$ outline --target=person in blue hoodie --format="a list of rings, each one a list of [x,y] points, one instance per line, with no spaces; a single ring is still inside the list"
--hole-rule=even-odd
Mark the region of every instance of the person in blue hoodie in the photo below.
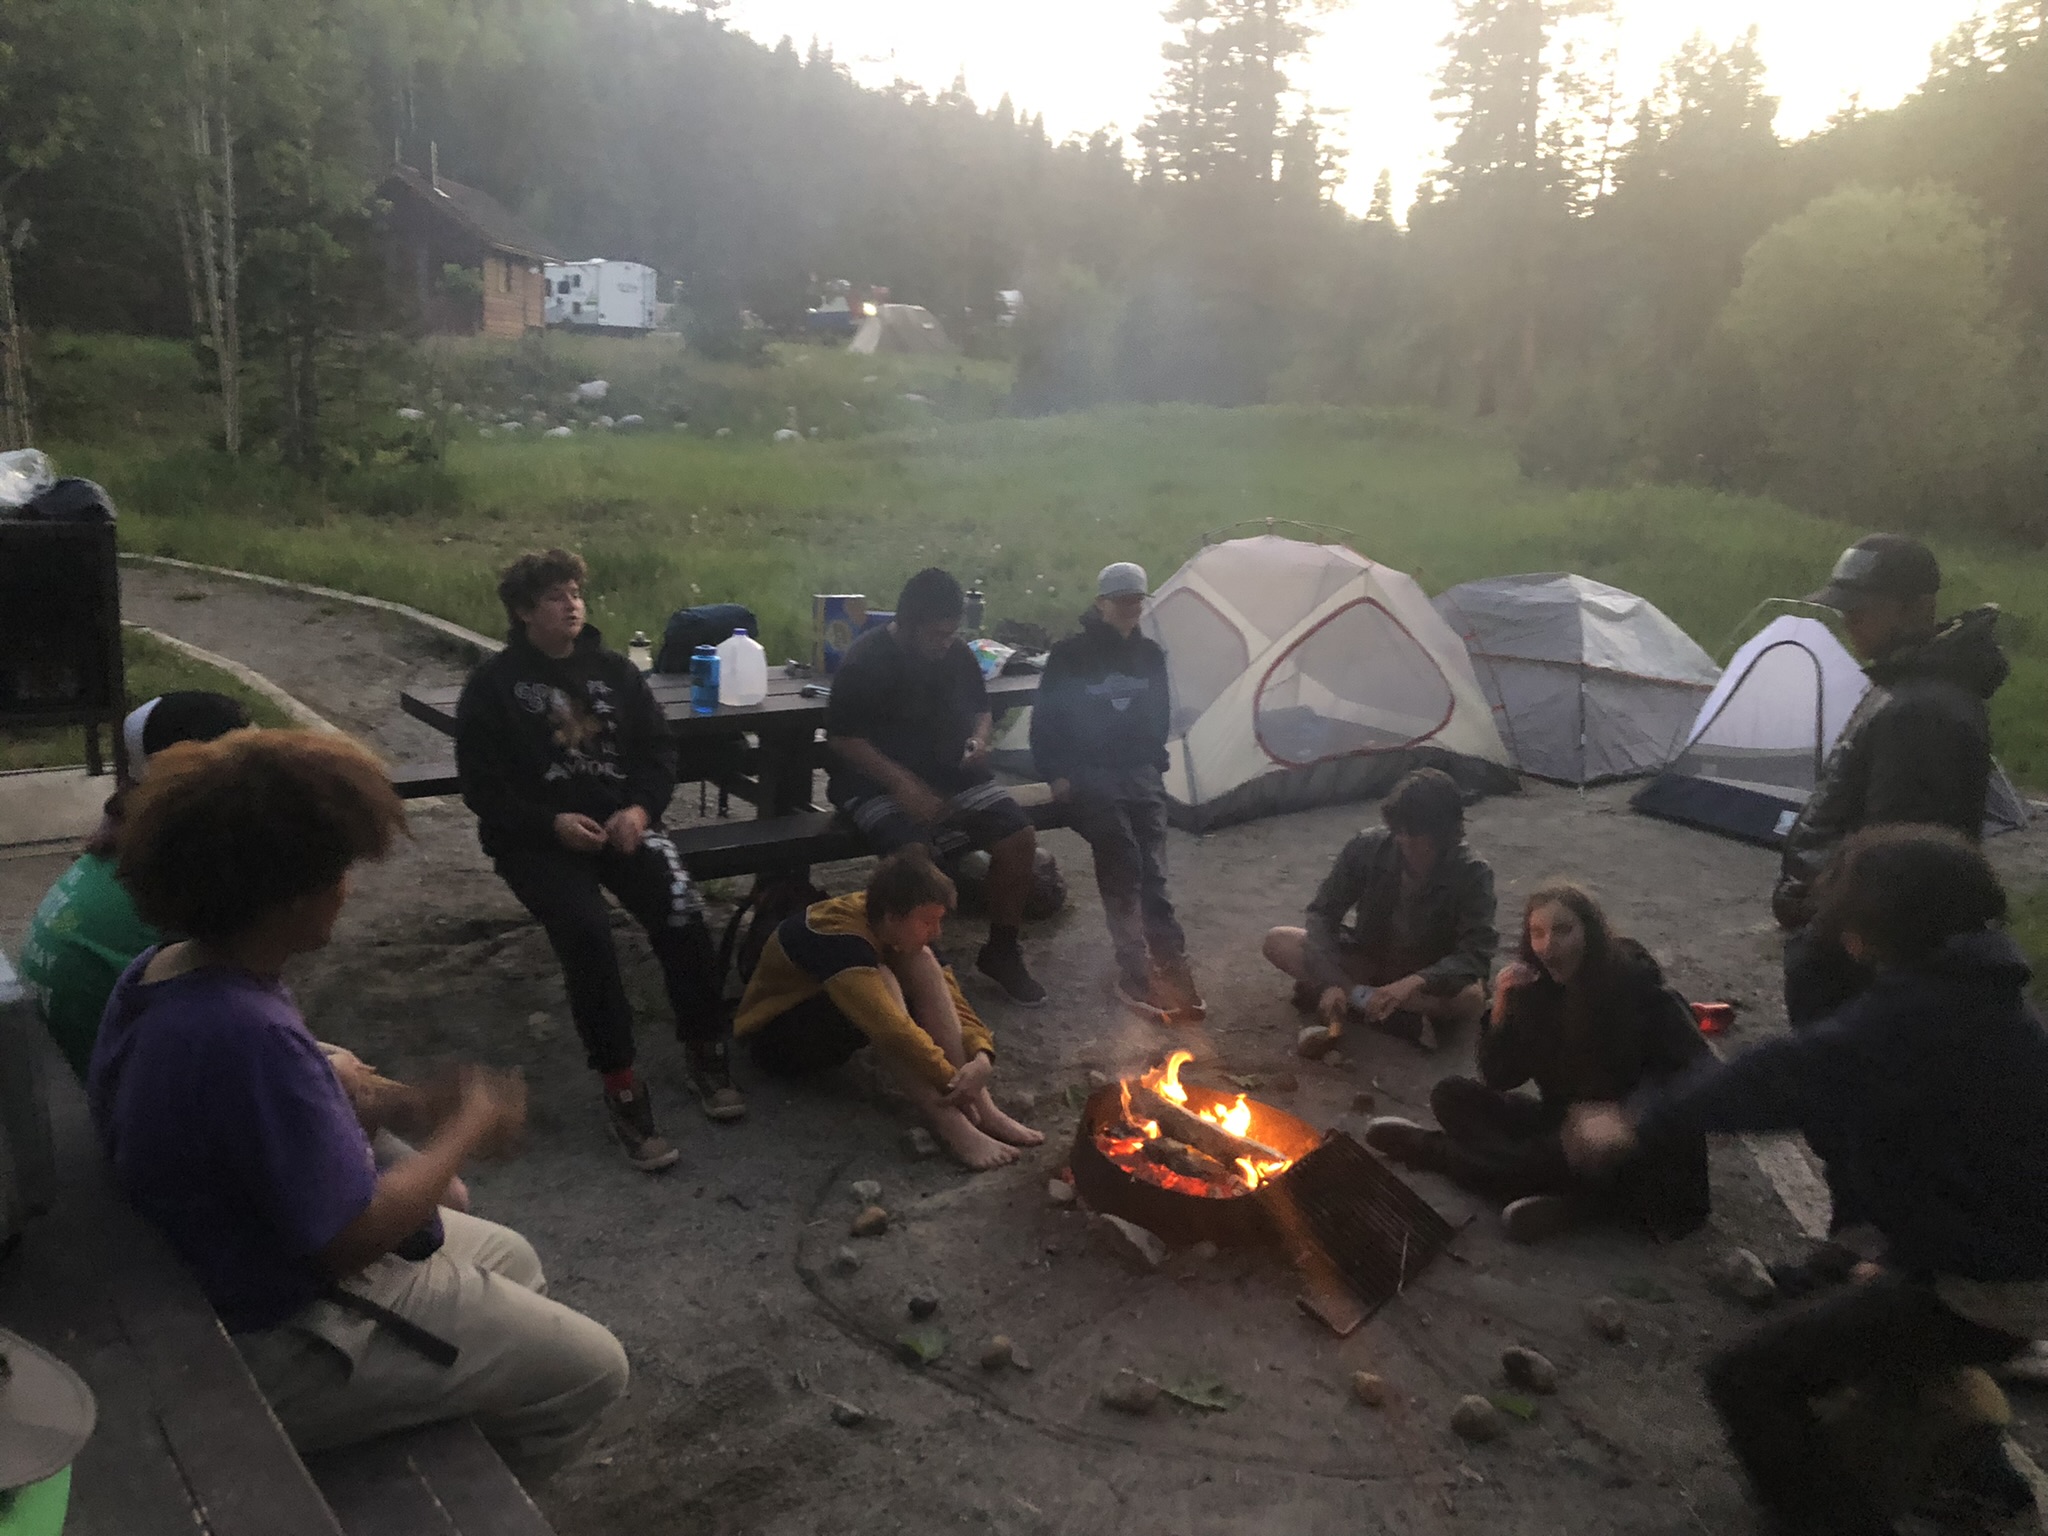
[[[1831,1017],[1619,1104],[1579,1106],[1566,1133],[1567,1156],[1591,1169],[1701,1133],[1800,1132],[1831,1147],[1830,1178],[1850,1194],[1881,1243],[1850,1284],[1807,1302],[1723,1351],[1706,1368],[1707,1389],[1757,1495],[1788,1531],[1861,1535],[1892,1530],[1883,1493],[1839,1454],[1816,1403],[1851,1387],[1863,1401],[1909,1400],[1965,1368],[2003,1361],[2048,1332],[2048,1030],[2025,994],[2030,968],[2002,924],[2007,902],[1993,869],[1969,840],[1951,829],[1909,824],[1866,829],[1849,838],[1816,889],[1818,929],[1872,969],[1872,982]],[[1993,1442],[1971,1471],[1968,1491],[2013,1513],[2031,1498]]]
[[[1070,823],[1089,844],[1117,965],[1116,996],[1128,1008],[1151,1019],[1192,1024],[1206,1015],[1187,960],[1186,941],[1168,894],[1165,851],[1166,811],[1163,781],[1171,710],[1165,651],[1139,631],[1150,589],[1143,567],[1120,561],[1101,570],[1094,608],[1081,616],[1082,631],[1059,642],[1050,653],[1033,712],[1031,742],[1038,771],[1069,810]]]

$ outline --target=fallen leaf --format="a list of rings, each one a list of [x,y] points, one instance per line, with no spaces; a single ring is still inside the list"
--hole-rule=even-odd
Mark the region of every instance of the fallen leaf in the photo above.
[[[908,1330],[898,1335],[896,1342],[899,1355],[907,1364],[922,1366],[933,1363],[943,1356],[949,1344],[948,1336],[943,1330],[934,1328]]]
[[[1163,1393],[1191,1407],[1208,1411],[1228,1411],[1243,1401],[1242,1396],[1217,1377],[1201,1376],[1179,1383],[1162,1383]]]
[[[1525,1422],[1533,1422],[1538,1416],[1538,1407],[1533,1401],[1525,1397],[1509,1393],[1497,1393],[1489,1399],[1496,1408]]]

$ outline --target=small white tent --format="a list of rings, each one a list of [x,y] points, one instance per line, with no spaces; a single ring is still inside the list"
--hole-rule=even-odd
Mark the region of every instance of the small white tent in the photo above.
[[[952,346],[937,318],[920,305],[884,304],[864,320],[849,345],[849,351],[856,354],[895,353],[927,354],[951,352]]]
[[[1860,666],[1827,626],[1816,619],[1787,615],[1778,617],[1738,649],[1668,767],[1633,797],[1633,807],[1648,814],[1771,847],[1782,841],[1817,786],[1823,762],[1871,685]],[[1989,835],[2026,825],[2027,809],[2002,772],[1994,767],[1983,830]]]
[[[1546,572],[1468,582],[1438,595],[1434,605],[1463,640],[1517,768],[1540,777],[1576,785],[1655,772],[1667,763],[1671,749],[1720,675],[1710,656],[1652,603],[1624,590],[1576,575]]]
[[[1269,814],[1379,795],[1412,766],[1442,766],[1475,791],[1513,788],[1514,774],[1464,647],[1412,578],[1336,545],[1318,545],[1269,534],[1208,545],[1158,588],[1144,627],[1167,649],[1173,708],[1166,785],[1176,823],[1199,830]]]

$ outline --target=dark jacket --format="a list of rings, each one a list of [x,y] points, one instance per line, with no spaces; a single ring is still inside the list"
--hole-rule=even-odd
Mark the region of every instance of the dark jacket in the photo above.
[[[586,625],[571,655],[560,661],[544,656],[516,626],[505,649],[477,666],[467,681],[457,707],[456,762],[465,802],[477,817],[483,850],[493,856],[514,845],[554,845],[553,817],[571,811],[602,822],[627,805],[640,805],[658,825],[675,788],[676,754],[662,713],[641,673],[628,658],[603,648],[600,631]]]
[[[1565,988],[1544,976],[1509,991],[1502,1022],[1487,1024],[1477,1046],[1477,1067],[1486,1085],[1507,1093],[1532,1080],[1560,1126],[1572,1104],[1626,1099],[1646,1086],[1667,1083],[1713,1058],[1687,1000],[1667,984],[1655,959],[1635,940],[1615,939],[1610,982],[1600,995],[1588,999],[1583,1020],[1572,1018]],[[1622,1170],[1613,1182],[1616,1201],[1662,1237],[1675,1237],[1696,1229],[1710,1214],[1708,1151],[1704,1135],[1676,1136]]]
[[[1907,822],[1945,824],[1973,839],[1980,836],[1992,768],[1987,702],[2009,675],[2009,664],[1994,635],[1999,609],[1989,605],[1954,618],[1928,639],[1898,649],[1868,664],[1871,688],[1852,715],[1824,765],[1814,793],[1785,839],[1781,876],[1772,900],[1778,920],[1789,929],[1811,921],[1812,884],[1844,840],[1863,827]]]
[[[1398,941],[1396,915],[1401,902],[1402,870],[1399,848],[1390,830],[1379,828],[1360,832],[1345,846],[1308,907],[1306,922],[1311,983],[1319,987],[1349,984],[1342,966],[1344,952],[1362,950],[1424,976],[1429,993],[1448,996],[1487,979],[1496,946],[1494,881],[1491,869],[1462,842],[1444,852],[1427,881],[1414,893],[1406,922],[1413,942],[1405,946]],[[1356,923],[1347,927],[1346,919],[1355,911]]]
[[[1068,779],[1080,793],[1096,788],[1110,794],[1155,793],[1168,762],[1166,745],[1171,714],[1165,653],[1157,643],[1135,630],[1127,639],[1092,610],[1082,616],[1082,631],[1059,642],[1050,651],[1033,710],[1030,740],[1039,774],[1048,781]]]
[[[1870,987],[1830,1019],[1756,1047],[1725,1065],[1708,1066],[1633,1103],[1632,1113],[1646,1148],[1670,1136],[1718,1132],[1798,1131],[1828,1151],[1830,1179],[1888,1241],[1889,1261],[1910,1277],[1956,1276],[1977,1281],[2048,1281],[2048,1032],[2024,993],[2030,969],[2010,936],[1990,930],[1954,938],[1925,963],[1913,968],[1881,968]]]

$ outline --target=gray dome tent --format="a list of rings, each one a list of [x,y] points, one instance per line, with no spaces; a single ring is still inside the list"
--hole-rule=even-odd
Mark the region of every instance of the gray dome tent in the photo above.
[[[1452,588],[1434,599],[1437,610],[1465,643],[1500,733],[1520,770],[1545,779],[1580,785],[1656,772],[1666,765],[1673,744],[1690,725],[1720,674],[1710,656],[1646,598],[1573,574],[1543,573],[1484,579]]]

